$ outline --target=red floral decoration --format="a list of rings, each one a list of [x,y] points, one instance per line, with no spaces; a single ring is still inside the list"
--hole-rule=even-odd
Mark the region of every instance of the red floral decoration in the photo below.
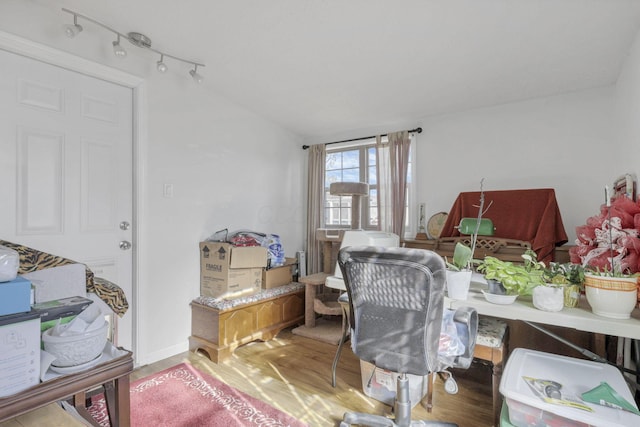
[[[624,196],[619,196],[612,201],[610,208],[603,204],[600,209],[600,214],[588,218],[585,225],[576,227],[576,246],[569,250],[571,262],[594,270],[633,273],[640,271],[640,204]]]

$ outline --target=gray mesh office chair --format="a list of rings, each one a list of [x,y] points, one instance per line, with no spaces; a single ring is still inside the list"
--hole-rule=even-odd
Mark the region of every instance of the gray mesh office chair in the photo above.
[[[443,370],[442,362],[438,359],[438,351],[442,320],[445,283],[445,265],[441,257],[434,252],[418,249],[357,246],[340,249],[338,259],[349,297],[351,340],[352,349],[359,358],[380,368],[399,373],[394,409],[395,419],[373,414],[346,412],[340,425],[397,426],[401,427],[415,425],[456,426],[451,423],[432,421],[411,421],[411,407],[408,374],[422,376]],[[474,310],[475,324],[477,329],[477,314]],[[473,335],[471,343],[476,342]]]

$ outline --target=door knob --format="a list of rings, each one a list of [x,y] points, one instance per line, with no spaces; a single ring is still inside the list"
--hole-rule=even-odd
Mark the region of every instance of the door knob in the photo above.
[[[131,247],[132,246],[130,242],[122,240],[119,244],[120,249],[123,250],[129,250]]]
[[[128,230],[130,226],[130,223],[126,221],[122,221],[119,225],[120,229],[123,230]]]

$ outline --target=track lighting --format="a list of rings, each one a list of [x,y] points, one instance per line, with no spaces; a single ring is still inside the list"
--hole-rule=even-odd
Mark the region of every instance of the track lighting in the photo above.
[[[157,70],[161,73],[165,73],[168,69],[167,65],[163,62],[164,55],[161,54],[160,60],[157,63]]]
[[[78,15],[74,14],[74,23],[72,24],[65,25],[65,33],[69,38],[73,38],[74,37],[83,30],[82,26],[80,26],[77,22],[77,16]]]
[[[132,44],[140,48],[146,49],[160,55],[160,59],[156,64],[157,72],[164,73],[168,70],[168,66],[164,63],[164,58],[167,57],[193,66],[189,73],[195,82],[202,83],[205,78],[197,72],[198,67],[204,67],[205,65],[194,61],[188,60],[162,52],[151,47],[151,39],[143,34],[136,32],[122,33],[100,22],[81,14],[62,7],[62,11],[73,15],[74,23],[65,26],[65,32],[67,36],[73,38],[84,29],[78,23],[78,17],[92,23],[116,35],[117,39],[112,42],[114,53],[118,57],[123,58],[127,56],[127,51],[121,46],[120,42],[121,38],[128,40]]]
[[[114,54],[118,57],[123,58],[127,56],[127,52],[120,44],[120,36],[118,33],[117,38],[117,40],[112,43],[113,45]]]
[[[190,70],[189,73],[193,79],[196,83],[200,84],[203,82],[204,78],[204,77],[197,72],[197,70],[198,64],[194,64],[194,69]]]

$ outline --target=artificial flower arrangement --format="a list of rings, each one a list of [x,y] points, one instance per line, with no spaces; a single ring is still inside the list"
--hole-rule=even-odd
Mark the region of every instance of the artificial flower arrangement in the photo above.
[[[599,214],[588,218],[585,225],[576,227],[576,246],[569,249],[570,261],[575,264],[579,264],[591,271],[613,276],[631,275],[640,272],[640,204],[624,196],[619,196],[609,202],[602,205]]]
[[[576,227],[576,246],[569,250],[571,262],[581,264],[585,269],[585,294],[594,314],[605,317],[620,319],[627,319],[640,300],[640,289],[637,284],[640,268],[640,204],[623,195],[612,199],[608,197],[608,186],[605,191],[606,203],[601,207],[599,215],[588,218],[585,225]]]

